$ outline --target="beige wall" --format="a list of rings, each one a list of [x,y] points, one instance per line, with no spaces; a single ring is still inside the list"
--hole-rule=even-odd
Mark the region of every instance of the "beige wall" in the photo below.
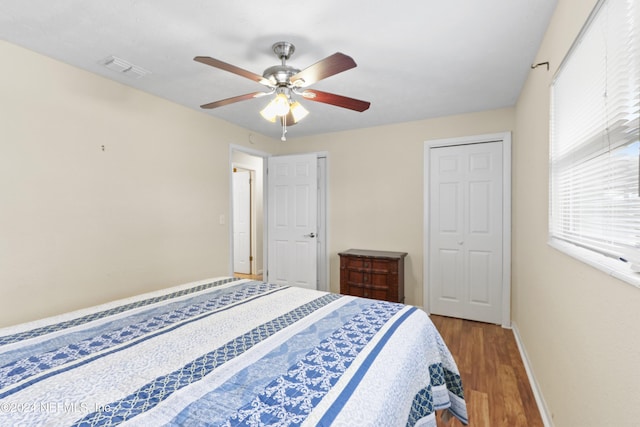
[[[248,144],[248,131],[213,118],[0,41],[0,56],[3,69],[0,90],[0,326],[38,318],[146,291],[208,277],[229,274],[229,221],[219,225],[219,215],[229,216],[229,144]],[[268,152],[277,149],[276,141],[254,135],[252,148]]]
[[[514,128],[515,114],[513,108],[461,115],[303,138],[289,137],[287,142],[283,144],[281,152],[291,153],[313,151],[326,151],[328,155],[328,188],[329,206],[328,219],[331,291],[339,291],[339,252],[351,248],[398,251],[409,252],[405,262],[405,294],[407,303],[422,306],[423,298],[423,166],[424,144],[427,140],[510,131]]]
[[[592,0],[560,0],[535,62],[550,61],[551,69],[547,72],[543,66],[531,72],[517,104],[517,122],[513,155],[513,320],[519,331],[554,424],[558,426],[638,426],[640,416],[640,289],[610,277],[597,270],[547,246],[549,110],[549,86],[553,75],[596,2]]]

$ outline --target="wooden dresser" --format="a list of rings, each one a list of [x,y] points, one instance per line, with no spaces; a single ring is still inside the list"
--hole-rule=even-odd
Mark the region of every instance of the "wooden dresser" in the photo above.
[[[343,294],[404,303],[404,259],[408,253],[404,252],[376,251],[372,250],[350,249],[347,251],[339,253],[340,259],[340,293]]]

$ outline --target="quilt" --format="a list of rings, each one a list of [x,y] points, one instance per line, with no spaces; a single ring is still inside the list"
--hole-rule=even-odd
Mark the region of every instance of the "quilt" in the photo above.
[[[460,374],[448,349],[426,313],[413,306],[233,278],[216,278],[188,284],[0,330],[0,426],[264,426],[436,426],[435,410],[445,409],[467,424],[467,414]]]

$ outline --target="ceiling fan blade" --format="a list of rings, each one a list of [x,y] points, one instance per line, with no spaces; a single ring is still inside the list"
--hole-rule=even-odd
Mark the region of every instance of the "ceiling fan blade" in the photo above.
[[[272,87],[272,85],[270,81],[262,76],[233,65],[224,62],[213,58],[204,56],[196,56],[193,60],[219,69],[221,69],[233,73],[257,82],[266,86]]]
[[[328,104],[361,112],[367,110],[370,106],[370,102],[360,100],[335,94],[316,90],[306,90],[301,93],[304,98],[311,101],[319,102]]]
[[[253,92],[255,93],[250,93],[221,100],[206,104],[202,105],[201,104],[201,108],[206,109],[211,109],[242,101],[247,100],[254,98],[258,98],[270,94],[270,92]]]
[[[357,65],[351,57],[338,52],[312,65],[292,76],[290,79],[294,86],[301,87],[306,87],[314,83],[323,79],[350,69],[356,67]]]

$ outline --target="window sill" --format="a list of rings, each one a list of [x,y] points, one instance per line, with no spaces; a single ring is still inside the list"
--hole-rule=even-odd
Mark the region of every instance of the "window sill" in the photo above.
[[[640,274],[632,271],[627,263],[613,259],[577,246],[552,238],[547,242],[550,246],[574,258],[602,271],[611,276],[628,283],[633,286],[640,288]]]

